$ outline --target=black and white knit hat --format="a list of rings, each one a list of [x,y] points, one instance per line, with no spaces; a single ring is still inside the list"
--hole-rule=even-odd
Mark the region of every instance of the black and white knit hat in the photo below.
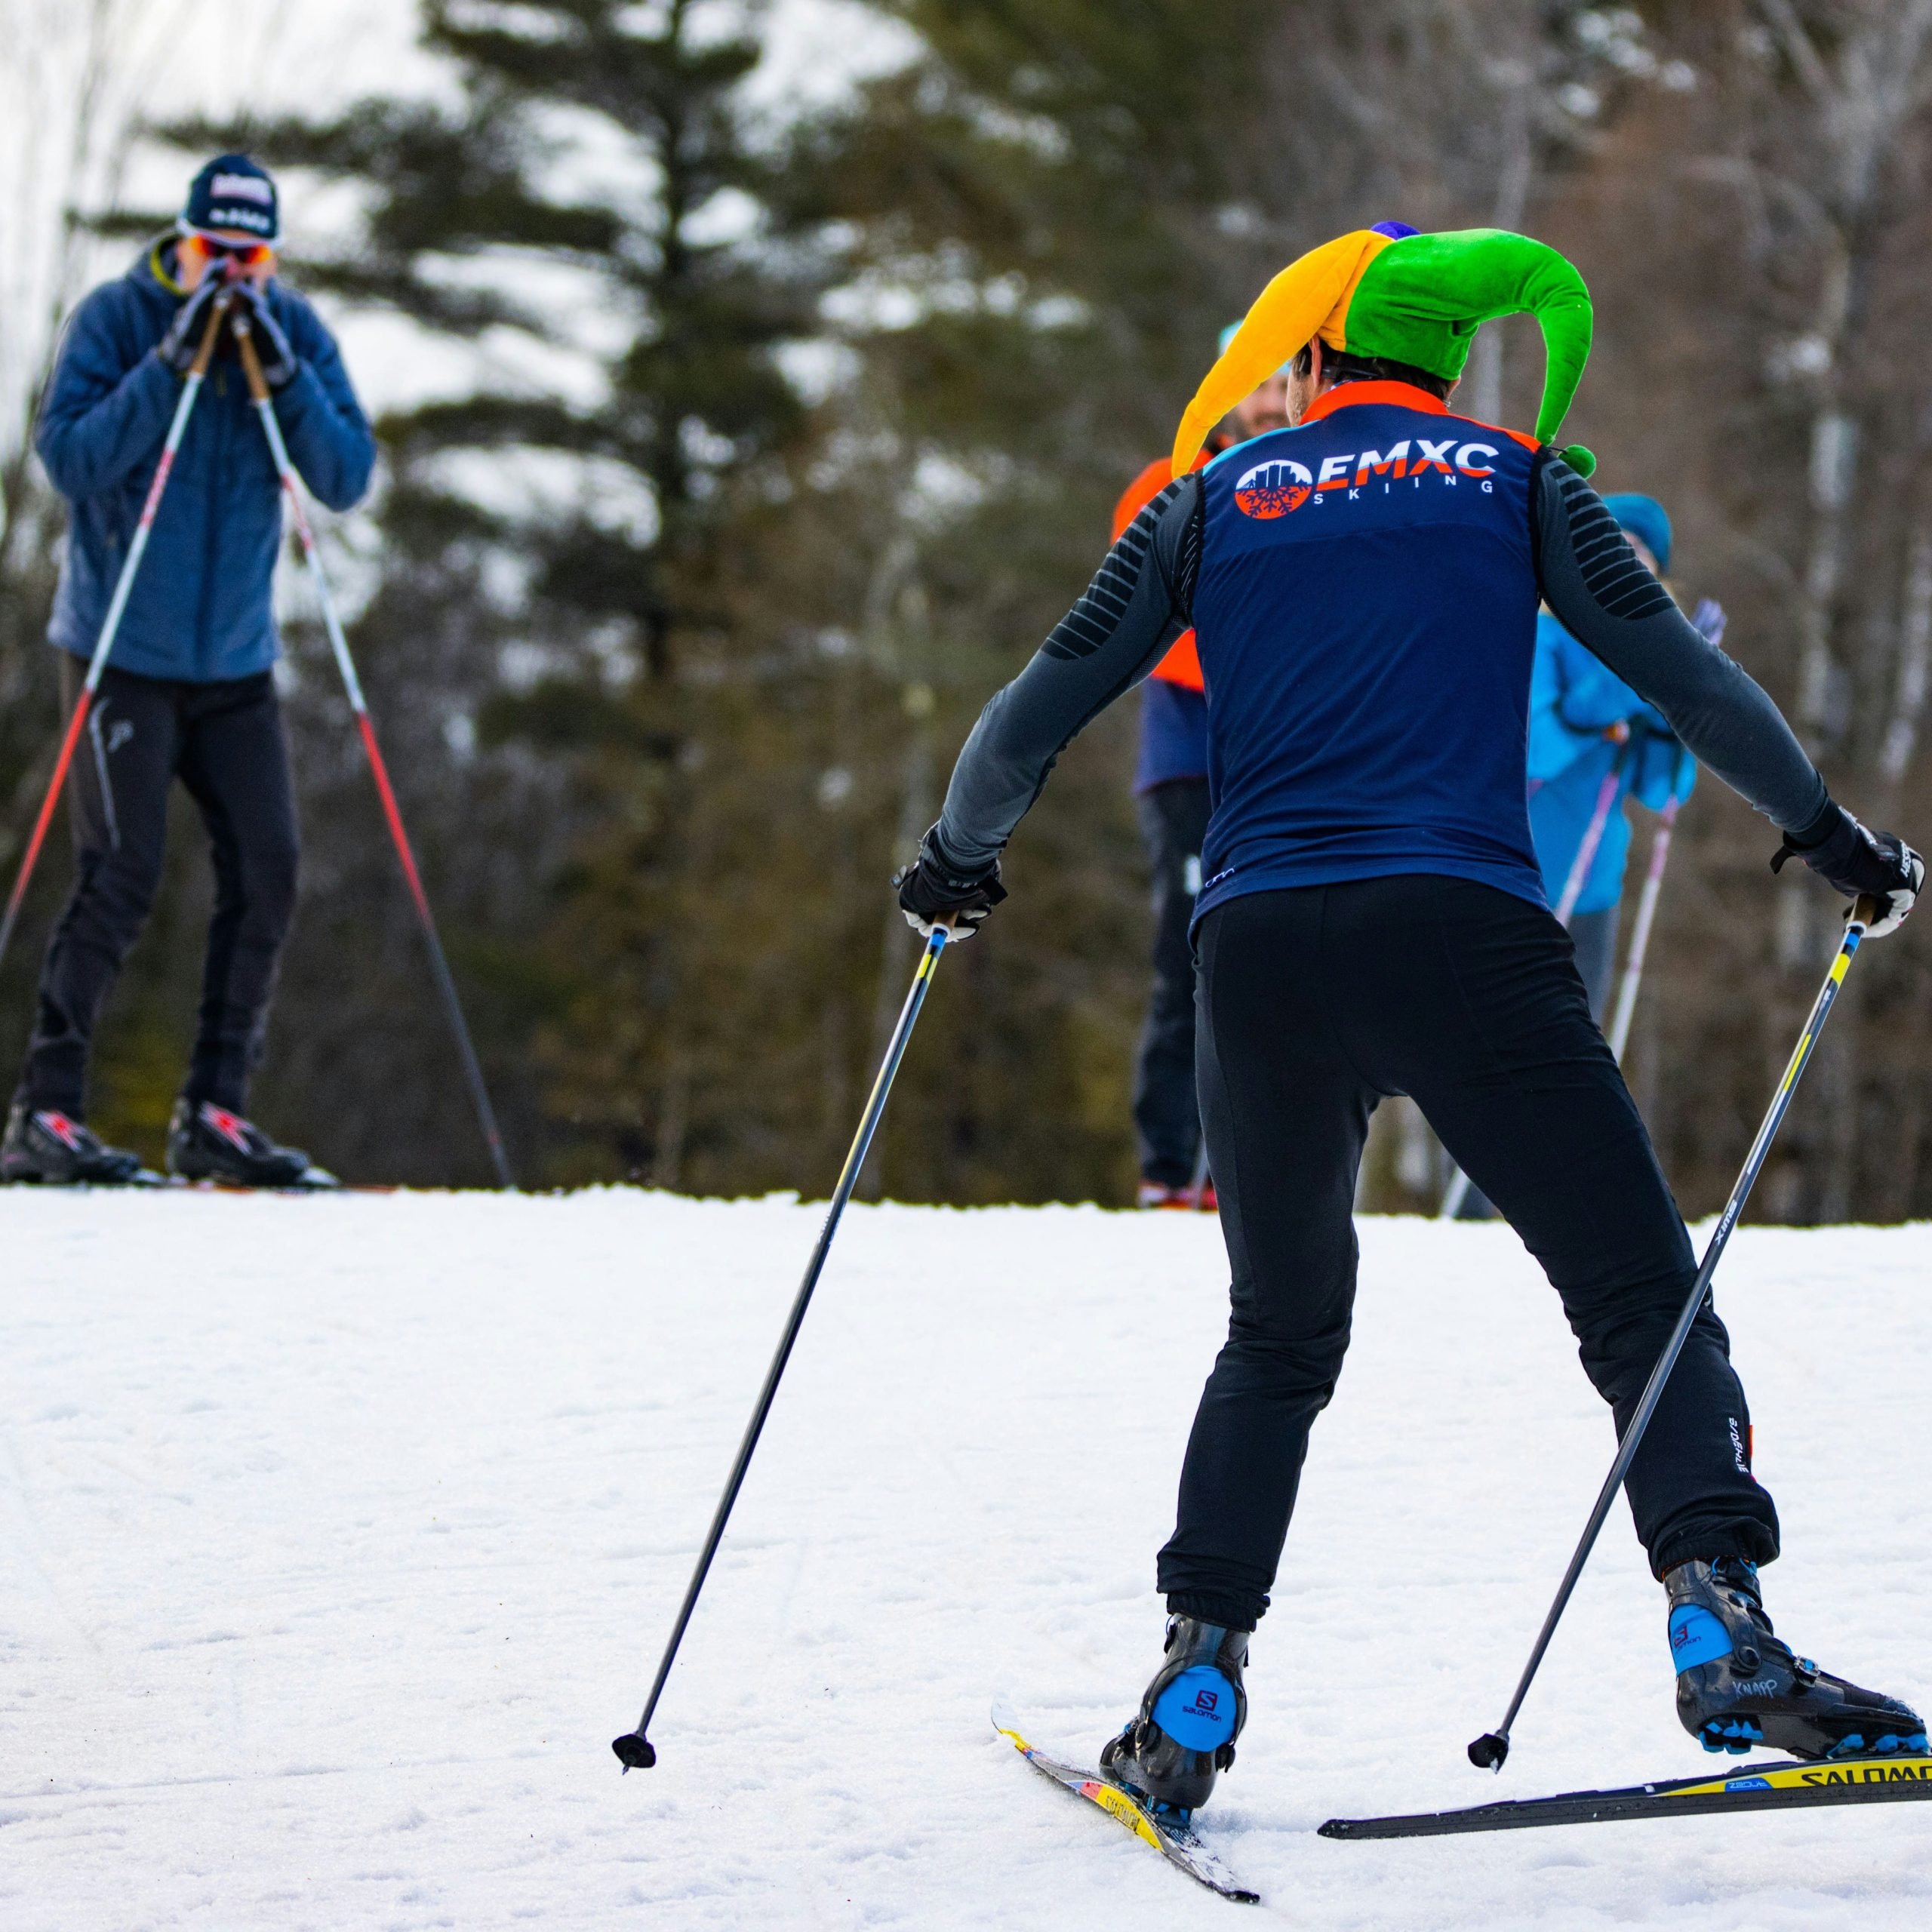
[[[271,245],[279,241],[278,199],[274,181],[265,169],[245,153],[228,153],[215,157],[203,167],[192,181],[178,225],[185,231],[239,231]]]

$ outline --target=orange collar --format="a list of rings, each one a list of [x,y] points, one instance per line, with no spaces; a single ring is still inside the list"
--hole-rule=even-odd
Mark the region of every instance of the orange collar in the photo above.
[[[1361,405],[1391,405],[1435,415],[1446,415],[1449,413],[1446,401],[1414,386],[1394,380],[1344,383],[1322,392],[1306,410],[1301,420],[1303,425],[1312,423],[1344,408]]]

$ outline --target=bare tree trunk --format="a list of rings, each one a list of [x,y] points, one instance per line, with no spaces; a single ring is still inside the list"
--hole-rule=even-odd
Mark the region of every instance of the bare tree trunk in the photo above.
[[[1857,515],[1862,432],[1851,391],[1860,369],[1872,281],[1895,156],[1906,127],[1925,107],[1932,60],[1932,0],[1878,0],[1831,18],[1829,38],[1815,38],[1795,0],[1758,0],[1761,13],[1810,102],[1823,165],[1803,182],[1787,183],[1795,204],[1811,208],[1814,236],[1825,257],[1814,330],[1818,370],[1810,433],[1809,529],[1798,609],[1801,656],[1797,721],[1807,748],[1821,763],[1856,755],[1854,725],[1875,708],[1863,701],[1872,688],[1892,683],[1893,637],[1900,657],[1897,681],[1903,691],[1909,623],[1893,627],[1881,614],[1861,664],[1849,667],[1838,645]],[[1865,980],[1854,977],[1841,995],[1817,1072],[1826,1127],[1813,1144],[1823,1155],[1810,1205],[1818,1218],[1841,1220],[1851,1211],[1866,1108],[1858,1069]],[[1791,901],[1780,951],[1789,961],[1822,959],[1829,937],[1829,910],[1820,894]]]
[[[1531,91],[1537,75],[1534,62],[1521,54],[1494,63],[1491,75],[1501,91],[1503,104],[1500,117],[1502,152],[1491,226],[1506,230],[1519,230],[1524,220],[1532,178],[1534,154],[1530,109]],[[1479,421],[1498,423],[1503,420],[1503,346],[1500,328],[1494,323],[1478,331],[1472,355],[1470,413]]]
[[[920,840],[936,812],[931,720],[936,706],[934,694],[922,675],[930,645],[930,609],[924,586],[918,574],[918,546],[911,531],[897,530],[882,549],[868,589],[863,641],[866,657],[899,681],[907,728],[899,783],[900,808],[894,838],[894,860],[903,863],[915,857]],[[872,1026],[872,1066],[882,1060],[904,997],[908,929],[899,907],[889,903],[882,918]],[[875,1141],[854,1191],[860,1198],[876,1198],[881,1189],[881,1149]]]

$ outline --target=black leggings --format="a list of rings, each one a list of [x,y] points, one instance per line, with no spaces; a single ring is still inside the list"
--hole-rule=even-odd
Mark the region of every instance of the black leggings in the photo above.
[[[1161,783],[1140,796],[1137,808],[1152,869],[1153,969],[1149,1010],[1140,1045],[1133,1102],[1142,1177],[1169,1187],[1186,1187],[1193,1180],[1200,1134],[1195,1076],[1195,964],[1189,935],[1199,881],[1199,854],[1211,809],[1207,780],[1188,779]]]
[[[149,914],[164,866],[168,792],[177,776],[196,801],[209,836],[216,884],[195,1046],[183,1091],[187,1097],[245,1112],[249,1075],[260,1058],[277,964],[294,909],[299,852],[291,771],[272,673],[210,684],[154,680],[108,669],[75,756],[68,793],[78,875],[44,959],[35,1025],[16,1099],[83,1118],[88,1054],[97,1015]],[[69,657],[61,667],[69,709],[78,692],[78,665]]]
[[[1232,1271],[1230,1333],[1204,1392],[1183,1469],[1177,1531],[1158,1558],[1169,1609],[1249,1629],[1267,1607],[1313,1420],[1331,1396],[1348,1341],[1358,1259],[1351,1205],[1371,1109],[1386,1094],[1412,1095],[1453,1157],[1514,1226],[1560,1294],[1586,1372],[1624,1427],[1696,1275],[1689,1240],[1638,1115],[1588,1008],[1568,939],[1547,912],[1495,888],[1447,877],[1411,875],[1244,896],[1216,908],[1200,922],[1199,1075],[1203,1118]],[[1749,1472],[1749,1417],[1723,1327],[1707,1303],[1692,1332],[1625,1484],[1638,1532],[1658,1574],[1680,1561],[1733,1554],[1768,1561],[1779,1549],[1776,1509]]]

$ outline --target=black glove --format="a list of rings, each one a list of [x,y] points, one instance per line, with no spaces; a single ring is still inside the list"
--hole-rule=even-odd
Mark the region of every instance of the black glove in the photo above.
[[[166,333],[156,347],[156,353],[168,366],[184,377],[189,373],[200,349],[210,307],[221,291],[220,277],[209,273],[178,309]]]
[[[245,318],[254,340],[265,379],[272,390],[279,390],[294,378],[300,363],[287,334],[276,319],[263,293],[253,282],[244,281],[235,285],[237,318]]]
[[[1878,902],[1878,912],[1867,931],[1867,937],[1881,937],[1894,930],[1906,917],[1924,881],[1925,869],[1923,858],[1894,833],[1872,833],[1842,808],[1829,801],[1826,811],[1799,835],[1786,832],[1783,843],[1770,863],[1774,872],[1794,854],[1835,888],[1855,900],[1868,894]]]
[[[909,924],[929,938],[937,924],[949,924],[955,941],[970,937],[1008,894],[1001,882],[998,862],[977,875],[962,873],[945,861],[938,847],[934,826],[922,841],[918,860],[895,873],[893,878],[900,905]]]

